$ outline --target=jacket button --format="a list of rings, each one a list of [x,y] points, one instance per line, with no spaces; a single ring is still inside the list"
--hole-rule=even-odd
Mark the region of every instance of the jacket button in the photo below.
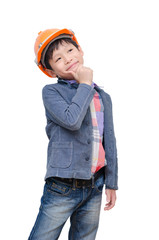
[[[86,157],[85,160],[88,161],[89,161],[89,157]]]
[[[91,142],[90,138],[89,140],[88,138],[87,143],[90,144]]]

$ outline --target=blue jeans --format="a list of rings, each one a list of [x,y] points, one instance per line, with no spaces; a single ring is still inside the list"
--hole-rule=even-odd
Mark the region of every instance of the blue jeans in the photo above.
[[[66,221],[70,216],[70,221],[69,240],[93,240],[95,239],[98,228],[100,212],[101,207],[102,191],[104,183],[104,175],[101,175],[95,182],[93,186],[78,188],[74,188],[57,180],[53,179],[49,183],[45,183],[44,188],[43,195],[41,199],[41,203],[38,215],[34,226],[31,232],[28,240],[57,240]]]

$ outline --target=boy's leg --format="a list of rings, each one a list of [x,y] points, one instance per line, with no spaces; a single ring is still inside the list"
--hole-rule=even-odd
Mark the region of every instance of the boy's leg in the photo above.
[[[37,218],[28,240],[57,240],[65,223],[68,218],[72,213],[75,207],[74,204],[70,200],[72,197],[72,188],[63,184],[59,184],[58,182],[54,181],[53,181],[48,184],[46,183],[44,187],[44,190],[43,195],[41,199],[41,204]]]
[[[100,212],[101,206],[102,195],[102,191],[104,183],[104,175],[103,175],[99,177],[99,179],[95,182],[95,186],[91,190],[87,188],[83,189],[83,196],[84,201],[79,205],[75,212],[74,211],[71,217],[71,225],[69,233],[69,240],[94,240],[98,229]]]

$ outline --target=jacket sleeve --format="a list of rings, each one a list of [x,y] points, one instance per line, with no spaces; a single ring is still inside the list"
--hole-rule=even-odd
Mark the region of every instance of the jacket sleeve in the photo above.
[[[46,85],[43,89],[42,93],[44,105],[49,114],[49,116],[53,122],[63,127],[72,131],[77,130],[79,129],[84,118],[86,114],[87,110],[94,95],[95,91],[93,87],[83,83],[78,85],[79,86],[75,95],[72,99],[71,103],[69,105],[66,101],[54,87],[50,85]]]
[[[106,133],[104,137],[105,144],[106,148],[106,157],[107,163],[106,167],[105,180],[105,188],[109,189],[113,189],[117,190],[118,188],[118,161],[117,154],[116,139],[114,131],[113,116],[112,107],[112,103],[111,98],[108,94],[107,97],[107,98],[109,102],[106,116]]]

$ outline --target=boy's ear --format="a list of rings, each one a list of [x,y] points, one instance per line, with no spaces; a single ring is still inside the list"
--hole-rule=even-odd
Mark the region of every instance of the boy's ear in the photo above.
[[[79,44],[78,49],[82,55],[83,57],[84,53],[80,45]]]
[[[45,69],[46,72],[53,77],[57,77],[57,76],[54,71],[49,69]]]

